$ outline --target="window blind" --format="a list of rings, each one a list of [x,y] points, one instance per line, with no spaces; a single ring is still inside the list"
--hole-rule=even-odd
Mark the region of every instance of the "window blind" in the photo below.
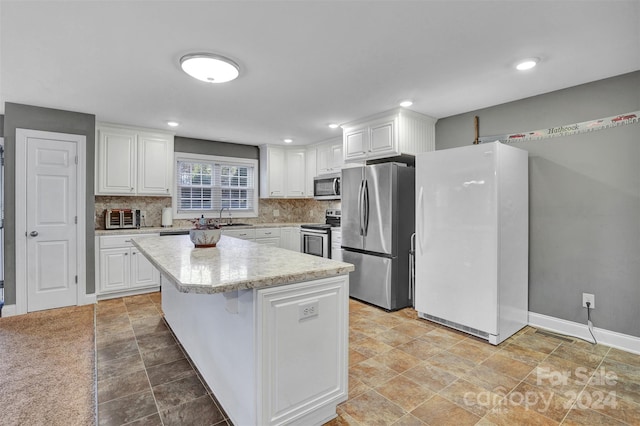
[[[247,212],[255,209],[255,167],[251,165],[219,161],[185,160],[178,159],[176,169],[177,209],[179,213],[218,211],[223,208],[227,208],[232,212]]]

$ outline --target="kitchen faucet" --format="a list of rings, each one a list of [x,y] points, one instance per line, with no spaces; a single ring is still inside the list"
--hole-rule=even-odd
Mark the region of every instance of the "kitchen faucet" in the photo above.
[[[219,212],[219,224],[222,224],[222,214],[225,208],[226,209],[227,209],[229,214],[229,218],[227,222],[227,224],[231,224],[231,213],[229,207],[222,207]]]

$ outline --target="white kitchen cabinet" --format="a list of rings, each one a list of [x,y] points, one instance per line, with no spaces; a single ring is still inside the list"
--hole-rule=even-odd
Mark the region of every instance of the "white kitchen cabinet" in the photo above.
[[[137,156],[138,162],[137,191],[137,195],[157,195],[170,196],[172,192],[174,168],[173,165],[174,150],[173,145],[173,136],[140,133],[138,136],[138,152]]]
[[[173,152],[174,138],[173,134],[156,131],[144,131],[139,129],[109,125],[98,125],[96,132],[97,147],[96,152],[96,195],[166,196],[170,196],[172,192],[173,178]]]
[[[342,239],[342,233],[340,227],[331,227],[331,259],[335,260],[342,261],[341,243]]]
[[[294,148],[287,148],[278,146],[264,145],[260,147],[260,197],[265,198],[298,198],[306,196],[306,149]]]
[[[224,235],[232,237],[251,241],[255,240],[256,233],[254,228],[234,229],[226,229],[222,228],[222,235]]]
[[[272,146],[262,146],[260,149],[260,196],[263,198],[275,197],[273,198],[285,198],[285,176],[286,160],[284,148]]]
[[[300,252],[300,228],[294,227],[285,227],[280,229],[280,247],[286,249],[298,252]]]
[[[131,244],[131,238],[137,238],[145,236],[158,236],[159,234],[133,234],[129,235],[96,236],[96,276],[98,296],[104,295],[127,294],[141,290],[156,291],[160,284],[160,278],[159,271]]]
[[[265,288],[234,291],[222,294],[200,294],[179,292],[173,283],[162,277],[162,308],[167,322],[226,412],[233,424],[270,426],[281,425],[322,425],[336,416],[336,406],[348,399],[348,274],[332,277]],[[237,309],[229,309],[230,301],[236,303]]]
[[[400,108],[356,121],[343,125],[343,154],[345,162],[391,157],[406,154],[414,155],[421,152],[433,151],[435,147],[435,127],[436,119],[402,108]]]
[[[286,161],[285,176],[286,197],[304,197],[306,193],[306,187],[305,182],[306,176],[305,172],[306,168],[305,155],[305,149],[287,149],[285,152]]]
[[[317,174],[321,175],[341,172],[340,171],[344,163],[343,158],[343,141],[341,137],[337,137],[317,145]]]
[[[255,242],[260,244],[267,245],[273,247],[280,247],[280,241],[281,237],[280,228],[273,228],[259,228],[255,229]]]
[[[315,147],[308,147],[305,153],[305,161],[306,165],[305,170],[305,197],[313,197],[314,193],[314,179],[317,174],[317,151]]]

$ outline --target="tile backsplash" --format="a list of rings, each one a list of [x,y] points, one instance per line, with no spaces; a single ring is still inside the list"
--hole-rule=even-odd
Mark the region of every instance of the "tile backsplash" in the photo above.
[[[323,201],[311,199],[259,199],[259,218],[235,218],[236,221],[253,224],[281,222],[286,223],[320,223],[324,222],[325,209],[340,208],[341,204],[339,200],[333,201]],[[105,229],[105,209],[128,208],[144,210],[146,214],[144,226],[161,227],[162,208],[171,206],[172,197],[140,197],[118,196],[95,196],[95,229]],[[174,219],[173,225],[177,227],[187,227],[192,224],[187,220]]]

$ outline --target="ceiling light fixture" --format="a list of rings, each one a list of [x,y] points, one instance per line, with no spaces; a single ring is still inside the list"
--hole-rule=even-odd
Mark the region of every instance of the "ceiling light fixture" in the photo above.
[[[408,107],[412,105],[414,103],[410,100],[405,100],[401,102],[400,101],[400,106],[403,107]]]
[[[288,144],[293,142],[293,140],[288,138],[283,140],[285,141],[284,142]]]
[[[236,79],[239,74],[239,67],[234,61],[219,55],[207,53],[195,53],[183,56],[180,60],[181,68],[192,77],[205,82],[212,83],[224,83]]]
[[[531,69],[535,67],[539,61],[539,59],[537,58],[528,58],[521,61],[516,65],[516,69],[522,71]]]
[[[335,129],[339,127],[339,125],[335,123],[330,123],[332,124],[328,124],[328,127],[332,129]]]
[[[167,123],[166,124],[171,127],[175,127],[179,126],[179,123],[175,121],[167,121]]]

